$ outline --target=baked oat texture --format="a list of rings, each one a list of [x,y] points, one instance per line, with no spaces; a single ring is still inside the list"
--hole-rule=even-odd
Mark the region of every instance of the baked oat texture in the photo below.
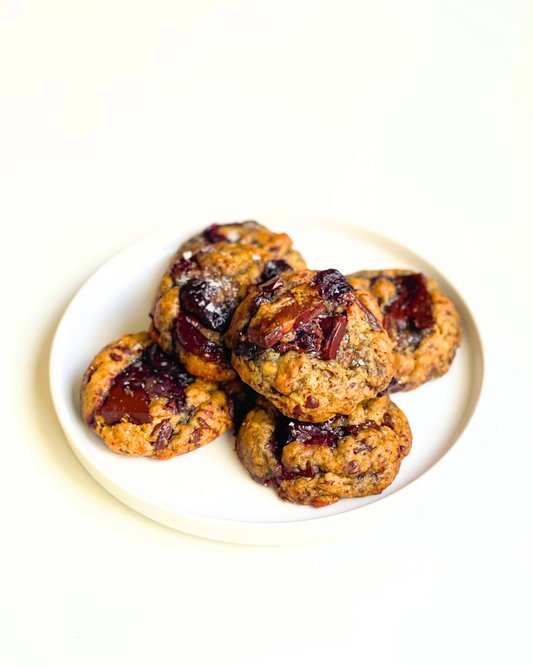
[[[337,414],[349,414],[360,401],[376,396],[387,387],[394,374],[394,358],[391,341],[382,326],[382,316],[376,301],[368,291],[353,289],[337,270],[318,271],[309,270],[284,274],[251,291],[237,309],[226,339],[232,350],[232,363],[242,380],[271,401],[286,416],[309,422],[323,422]]]
[[[362,271],[346,276],[350,283],[357,289],[368,289],[376,299],[384,317],[384,324],[392,340],[396,365],[395,375],[388,390],[392,392],[413,390],[428,381],[442,376],[448,372],[462,340],[462,330],[459,316],[451,300],[443,294],[437,282],[413,271],[393,269],[378,271]],[[398,301],[405,295],[413,301],[406,304]],[[405,286],[406,280],[411,282],[410,293]],[[422,294],[416,294],[417,290],[421,290]]]
[[[337,416],[326,423],[312,424],[292,421],[284,416],[265,398],[259,396],[256,406],[247,414],[237,436],[236,452],[241,462],[257,483],[272,486],[284,501],[321,507],[332,504],[343,498],[367,496],[380,493],[392,483],[398,473],[402,461],[410,452],[412,440],[410,426],[403,412],[386,396],[362,401],[349,416]]]
[[[192,377],[180,364],[172,360],[156,347],[147,332],[125,336],[105,347],[92,361],[83,378],[81,393],[82,418],[113,452],[131,456],[144,456],[160,459],[168,459],[191,451],[209,443],[232,426],[233,407],[225,392],[215,383]]]

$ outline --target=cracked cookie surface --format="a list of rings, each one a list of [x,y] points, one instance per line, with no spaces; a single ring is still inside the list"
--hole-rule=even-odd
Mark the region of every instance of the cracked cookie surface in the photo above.
[[[391,484],[398,473],[402,461],[410,452],[412,437],[408,421],[402,411],[386,396],[362,401],[348,416],[338,415],[324,423],[316,424],[292,420],[284,416],[266,399],[259,397],[256,405],[246,416],[237,436],[236,451],[240,461],[256,482],[273,487],[282,500],[321,507],[334,503],[343,498],[365,496],[380,493]]]
[[[191,376],[179,362],[165,354],[152,340],[147,332],[125,336],[105,347],[94,359],[84,375],[81,392],[82,418],[113,452],[128,455],[167,459],[189,452],[210,442],[232,426],[233,404],[218,384]]]
[[[250,291],[235,313],[226,340],[232,351],[232,363],[242,380],[271,401],[286,416],[312,422],[326,421],[336,414],[347,414],[362,400],[373,397],[386,388],[394,375],[394,358],[391,341],[382,326],[382,316],[376,301],[368,291],[356,291],[336,269],[322,271],[300,271],[281,275]]]
[[[403,270],[384,270],[382,271],[363,271],[346,276],[348,280],[356,289],[368,289],[376,299],[384,317],[384,325],[392,341],[395,355],[396,367],[395,375],[387,391],[392,392],[413,390],[428,381],[442,376],[448,372],[462,339],[462,330],[459,316],[451,300],[443,294],[437,282],[419,273]]]

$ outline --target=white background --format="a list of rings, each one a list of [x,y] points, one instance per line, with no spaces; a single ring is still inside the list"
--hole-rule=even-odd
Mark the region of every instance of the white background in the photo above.
[[[2,223],[2,466],[1,627],[0,656],[4,664],[248,664],[329,663],[400,664],[527,663],[531,660],[532,434],[531,290],[533,142],[533,4],[523,1],[284,0],[148,2],[96,0],[29,2],[20,0],[0,6],[0,219]],[[434,262],[461,290],[477,318],[486,344],[486,382],[481,407],[452,464],[404,515],[350,537],[299,547],[251,547],[211,542],[172,531],[131,511],[103,490],[76,461],[54,416],[46,380],[49,349],[57,321],[74,292],[98,266],[128,244],[165,225],[205,214],[206,224],[238,208],[253,217],[268,209],[349,219],[398,239]]]

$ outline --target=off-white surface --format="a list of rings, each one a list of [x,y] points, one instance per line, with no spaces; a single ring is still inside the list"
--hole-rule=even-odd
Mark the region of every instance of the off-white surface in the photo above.
[[[514,1],[384,2],[293,1],[205,2],[82,2],[6,2],[0,9],[0,217],[3,231],[2,424],[2,573],[0,658],[6,664],[269,664],[278,663],[497,664],[530,662],[531,559],[532,388],[530,279],[533,169],[532,3]],[[485,342],[486,378],[482,403],[456,456],[389,522],[381,516],[362,533],[319,544],[278,547],[236,546],[187,536],[144,518],[112,497],[79,464],[63,435],[50,402],[47,361],[53,332],[74,292],[99,266],[123,248],[153,231],[187,218],[224,219],[238,207],[243,216],[264,216],[274,211],[350,220],[401,241],[436,265],[458,287],[476,316]]]

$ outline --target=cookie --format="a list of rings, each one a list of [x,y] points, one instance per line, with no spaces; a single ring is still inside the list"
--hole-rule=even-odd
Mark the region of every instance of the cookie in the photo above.
[[[335,503],[342,498],[367,496],[380,493],[392,483],[399,471],[402,460],[410,453],[412,437],[408,421],[402,411],[386,396],[362,401],[348,416],[338,415],[324,423],[314,424],[289,419],[281,414],[271,403],[260,396],[256,405],[247,415],[239,431],[236,442],[236,452],[240,461],[257,483],[273,486],[282,500],[320,507]]]
[[[238,223],[213,224],[181,246],[178,251],[177,256],[181,256],[186,252],[194,253],[206,245],[224,242],[247,244],[264,250],[276,256],[272,261],[272,269],[278,270],[269,277],[273,277],[281,272],[280,268],[282,264],[281,257],[294,270],[304,270],[307,266],[300,253],[292,248],[292,239],[285,233],[277,234],[255,221],[246,221]],[[265,270],[269,271],[269,265]]]
[[[391,340],[382,326],[382,316],[376,301],[368,291],[356,291],[338,270],[331,269],[323,271],[300,271],[281,275],[250,291],[235,313],[226,341],[232,350],[232,363],[242,380],[271,401],[286,416],[308,422],[323,422],[338,414],[348,414],[362,400],[374,397],[388,386],[394,374],[394,359]]]
[[[158,289],[151,315],[153,322],[151,330],[154,339],[166,353],[177,356],[191,374],[213,381],[228,381],[236,377],[231,365],[230,354],[223,340],[236,308],[245,295],[248,287],[265,281],[273,268],[269,263],[277,257],[259,248],[243,244],[223,242],[202,247],[194,254],[189,251],[173,260]],[[284,261],[279,270],[291,270],[289,264]]]
[[[452,302],[441,291],[437,282],[419,273],[403,270],[385,270],[381,271],[362,271],[348,276],[348,280],[356,289],[368,289],[376,299],[384,316],[384,325],[392,341],[396,363],[395,375],[387,391],[392,392],[413,390],[428,381],[440,377],[448,372],[462,339],[462,332],[460,318]]]
[[[105,347],[94,359],[84,375],[81,392],[82,418],[113,452],[126,455],[168,459],[191,451],[209,443],[232,426],[232,405],[226,394],[217,384],[191,376],[180,363],[166,355],[151,339],[147,332],[125,336]]]

